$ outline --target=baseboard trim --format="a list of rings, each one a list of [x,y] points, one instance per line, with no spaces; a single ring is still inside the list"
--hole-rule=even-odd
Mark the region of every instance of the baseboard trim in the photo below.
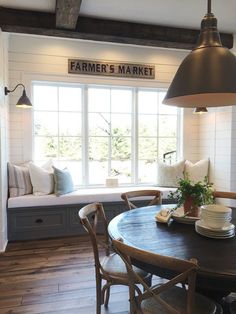
[[[6,236],[6,232],[4,229],[1,233],[0,244],[0,252],[5,252],[8,242],[8,240]]]

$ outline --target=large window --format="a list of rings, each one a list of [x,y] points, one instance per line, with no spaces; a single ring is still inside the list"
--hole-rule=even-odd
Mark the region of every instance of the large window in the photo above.
[[[173,156],[177,156],[180,138],[179,134],[180,114],[178,108],[162,105],[162,100],[165,95],[165,91],[156,89],[149,89],[71,84],[45,83],[33,82],[34,117],[34,161],[42,164],[45,160],[52,159],[57,166],[70,169],[75,185],[82,186],[104,185],[107,177],[116,176],[119,180],[119,184],[155,184],[157,175],[157,160],[163,161],[163,157],[170,152],[177,152]]]

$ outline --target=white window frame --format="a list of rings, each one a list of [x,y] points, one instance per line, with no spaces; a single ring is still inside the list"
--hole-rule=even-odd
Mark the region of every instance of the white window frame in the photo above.
[[[32,98],[33,87],[32,89],[33,83],[45,83],[65,86],[66,85],[92,85],[105,86],[119,88],[129,88],[135,90],[134,96],[133,107],[136,99],[137,102],[138,89],[151,90],[155,89],[161,91],[166,91],[168,84],[160,82],[143,80],[124,79],[110,78],[109,79],[105,78],[103,79],[95,77],[71,76],[56,76],[35,74],[37,75],[25,75],[23,80],[28,91]],[[33,154],[34,150],[33,143],[33,116],[32,112],[25,112],[23,119],[28,121],[24,133],[27,134],[24,138],[27,143],[26,149],[24,151],[24,160],[34,160]],[[183,155],[183,110],[179,108],[178,109],[177,142],[177,155],[179,160]],[[134,135],[132,145],[134,145],[132,160],[132,172],[135,176],[132,184],[128,185],[147,185],[138,183],[138,170],[137,172],[138,164],[137,159],[135,163],[135,154],[137,147],[137,143],[138,139],[137,135]],[[93,187],[88,184],[88,161],[87,150],[83,150],[82,162],[85,164],[82,178],[85,187]],[[86,134],[87,126],[87,118],[83,119],[82,132]],[[84,88],[83,100],[87,98],[87,90]],[[138,122],[134,114],[132,123],[135,125]],[[88,136],[83,137],[83,146],[88,140]],[[82,100],[83,106],[84,106],[86,102]],[[28,123],[30,119],[31,123]],[[135,113],[137,116],[137,111]]]

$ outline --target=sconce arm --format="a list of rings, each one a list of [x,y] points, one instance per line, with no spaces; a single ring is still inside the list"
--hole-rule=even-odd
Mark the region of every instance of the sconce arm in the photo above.
[[[20,84],[17,84],[13,90],[9,90],[6,86],[4,89],[5,95],[7,95],[12,92],[13,92],[20,86],[22,86],[24,89],[25,91],[25,87],[22,83],[18,83]]]

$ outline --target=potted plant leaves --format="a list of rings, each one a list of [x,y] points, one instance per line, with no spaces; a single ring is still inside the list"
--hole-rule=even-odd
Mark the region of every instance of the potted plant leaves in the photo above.
[[[213,196],[212,194],[213,190],[212,188],[213,184],[208,182],[207,176],[205,177],[203,182],[199,181],[195,183],[190,180],[188,175],[186,172],[183,179],[182,177],[178,182],[178,187],[176,191],[170,193],[168,197],[172,200],[175,200],[177,203],[176,208],[183,206],[184,210],[184,215],[196,217],[199,215],[199,206],[207,204],[213,204]]]

